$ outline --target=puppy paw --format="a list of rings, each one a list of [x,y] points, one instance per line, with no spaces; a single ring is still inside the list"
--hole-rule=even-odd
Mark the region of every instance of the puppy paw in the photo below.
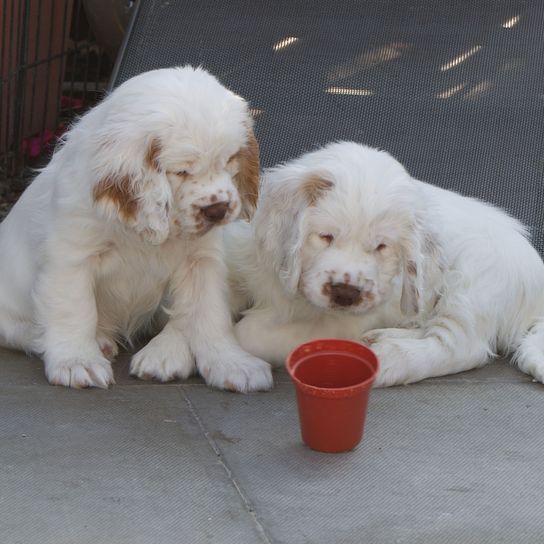
[[[435,376],[449,374],[460,371],[457,366],[447,361],[451,360],[451,353],[437,349],[436,343],[433,339],[421,338],[388,338],[382,337],[376,343],[372,344],[371,348],[377,356],[380,364],[379,372],[375,383],[375,387],[386,387],[396,385],[414,383]]]
[[[119,350],[117,344],[113,339],[102,333],[98,333],[96,340],[104,357],[110,361],[112,361],[118,356]]]
[[[372,351],[375,353],[379,361],[379,371],[374,383],[374,387],[387,387],[407,383],[410,381],[406,371],[406,362],[407,354],[402,348],[400,341],[392,339],[386,339],[382,337],[379,341],[375,341],[371,346]]]
[[[544,361],[540,362],[541,361],[537,362],[533,359],[525,360],[527,359],[523,359],[517,361],[518,366],[521,371],[528,375],[532,376],[534,382],[536,382],[544,384]]]
[[[163,382],[179,379],[185,379],[191,375],[195,369],[194,359],[186,342],[182,335],[169,334],[161,337],[161,333],[150,341],[147,345],[132,357],[130,368],[130,374],[139,378],[147,380],[154,379]]]
[[[207,384],[213,387],[230,391],[244,393],[254,391],[263,391],[270,390],[273,386],[273,379],[270,365],[262,360],[255,357],[241,350],[231,350],[224,350],[223,355],[214,360],[203,358],[198,359],[198,367]]]
[[[83,357],[77,357],[54,362],[46,362],[45,369],[46,376],[49,382],[54,385],[61,385],[78,389],[90,387],[97,387],[107,389],[109,385],[115,383],[112,369],[110,361],[102,357],[85,358]]]

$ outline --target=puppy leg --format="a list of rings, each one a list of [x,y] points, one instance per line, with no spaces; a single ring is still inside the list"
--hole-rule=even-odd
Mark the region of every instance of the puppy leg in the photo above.
[[[183,330],[183,323],[178,322],[175,318],[170,316],[170,311],[165,308],[172,308],[174,301],[171,295],[163,298],[161,304],[154,314],[153,319],[145,329],[145,333],[154,337],[141,350],[132,357],[130,368],[130,375],[146,380],[156,380],[162,382],[166,382],[178,379],[186,379],[196,371],[194,357],[190,350],[188,341]]]
[[[360,328],[371,329],[384,322],[380,314],[363,320],[347,316],[335,315],[327,316],[319,315],[315,319],[310,318],[286,321],[284,316],[280,316],[272,307],[268,309],[253,309],[247,312],[244,316],[235,326],[235,333],[241,346],[250,353],[265,360],[274,366],[283,366],[289,353],[299,345],[309,341],[321,338],[337,338],[349,340],[360,341]]]
[[[241,348],[234,336],[228,304],[227,292],[226,271],[221,252],[217,247],[207,249],[204,247],[196,248],[189,259],[188,266],[179,272],[179,280],[173,291],[172,319],[176,319],[177,326],[185,331],[199,371],[209,385],[223,389],[244,392],[270,389],[273,384],[271,369],[267,363],[249,354]]]
[[[381,387],[415,382],[431,377],[457,373],[481,366],[487,362],[491,354],[489,342],[478,336],[475,319],[471,319],[470,307],[456,314],[450,306],[449,311],[442,311],[428,323],[424,330],[414,329],[418,333],[413,337],[400,337],[387,334],[387,329],[381,331],[376,342],[371,345],[380,362],[380,370],[375,385]]]
[[[270,366],[262,360],[251,355],[241,348],[234,337],[225,289],[225,271],[222,263],[214,258],[205,263],[201,263],[200,270],[195,272],[201,277],[202,284],[207,286],[201,290],[200,300],[193,305],[194,318],[191,324],[191,346],[196,358],[199,371],[209,385],[233,391],[245,392],[270,389],[273,384]]]
[[[189,256],[186,266],[180,266],[171,282],[169,319],[163,330],[132,358],[130,373],[144,379],[154,378],[164,382],[176,378],[185,378],[194,372],[195,363],[208,384],[219,388],[240,391],[268,389],[272,387],[272,377],[269,365],[243,351],[234,338],[227,301],[226,286],[226,271],[219,251],[203,248],[195,248],[193,255]],[[199,239],[199,244],[206,242]]]
[[[342,337],[342,332],[332,330],[331,324],[315,323],[304,321],[292,321],[284,324],[274,313],[259,310],[248,312],[235,326],[235,333],[239,343],[246,351],[266,361],[276,367],[281,367],[285,362],[287,355],[300,344],[317,338],[330,337]]]
[[[38,351],[43,353],[46,376],[50,383],[78,388],[94,386],[105,388],[114,382],[111,364],[103,355],[97,341],[97,309],[94,295],[92,269],[86,261],[77,265],[54,261],[55,265],[50,265],[44,269],[38,281],[35,294],[35,300],[38,326],[41,332]]]

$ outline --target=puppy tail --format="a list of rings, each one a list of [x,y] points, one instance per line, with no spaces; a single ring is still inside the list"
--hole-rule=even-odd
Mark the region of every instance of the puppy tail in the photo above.
[[[517,364],[522,371],[534,377],[534,380],[544,384],[544,317],[540,317],[536,322],[527,332],[521,341],[513,356],[513,362]]]

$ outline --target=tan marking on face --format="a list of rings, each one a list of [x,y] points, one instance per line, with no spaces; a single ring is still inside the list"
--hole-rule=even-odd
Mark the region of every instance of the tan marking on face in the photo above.
[[[144,161],[145,165],[149,168],[159,171],[162,169],[161,168],[159,160],[159,156],[162,150],[160,142],[156,137],[150,143],[147,150]]]
[[[332,279],[324,284],[323,285],[321,293],[328,298],[330,298],[332,285]]]
[[[129,176],[108,176],[100,181],[94,188],[93,195],[94,200],[98,203],[103,202],[108,202],[114,205],[118,210],[119,216],[126,222],[130,222],[136,219],[138,208],[138,204],[136,196],[133,192],[130,181]]]
[[[303,193],[309,206],[315,206],[317,202],[325,192],[333,187],[333,183],[317,175],[309,175],[302,183],[300,189]]]

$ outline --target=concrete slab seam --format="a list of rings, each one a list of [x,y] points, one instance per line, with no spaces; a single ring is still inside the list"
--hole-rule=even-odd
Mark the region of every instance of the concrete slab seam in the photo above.
[[[189,409],[191,415],[201,430],[205,438],[217,457],[219,462],[231,483],[240,497],[245,508],[253,520],[259,533],[265,544],[273,544],[271,539],[266,532],[263,526],[260,522],[256,514],[255,510],[247,496],[234,476],[232,471],[226,462],[217,444],[210,435],[203,422],[199,416],[193,404],[184,391],[182,386],[180,392]]]

